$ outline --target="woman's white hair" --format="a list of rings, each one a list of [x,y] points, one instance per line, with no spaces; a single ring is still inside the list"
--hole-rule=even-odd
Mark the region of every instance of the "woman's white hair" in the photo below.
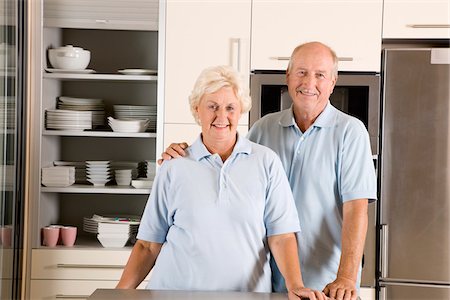
[[[249,89],[244,82],[242,75],[230,66],[213,66],[203,70],[196,81],[193,89],[189,97],[189,102],[191,111],[197,123],[200,124],[198,117],[197,108],[199,105],[202,97],[206,94],[214,93],[223,87],[231,87],[240,103],[241,109],[241,115],[249,111],[251,107],[251,99],[249,95]]]

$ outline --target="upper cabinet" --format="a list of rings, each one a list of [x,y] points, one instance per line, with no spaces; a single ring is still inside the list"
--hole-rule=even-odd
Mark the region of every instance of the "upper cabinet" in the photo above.
[[[319,0],[315,1],[305,0],[253,0],[252,9],[251,70],[286,70],[291,51],[299,44],[311,41],[321,41],[334,49],[340,59],[339,66],[339,71],[367,71],[380,72],[382,13],[382,0],[363,0],[355,1],[333,0]]]
[[[164,135],[164,144],[167,145],[171,142],[188,141],[200,132],[200,127],[196,125],[190,110],[188,100],[196,79],[204,68],[217,65],[231,65],[243,73],[249,79],[250,34],[251,0],[236,0],[232,1],[222,0],[211,1],[207,0],[167,0],[166,4],[165,41],[165,76],[164,90],[165,96]],[[240,124],[248,124],[248,116],[243,116]]]
[[[450,4],[449,0],[384,0],[383,39],[446,39],[450,38]]]
[[[125,1],[121,0],[44,0],[45,5],[44,18],[44,26],[48,27],[71,28],[106,29],[129,30],[158,30],[158,19],[159,7],[158,0],[129,0]]]

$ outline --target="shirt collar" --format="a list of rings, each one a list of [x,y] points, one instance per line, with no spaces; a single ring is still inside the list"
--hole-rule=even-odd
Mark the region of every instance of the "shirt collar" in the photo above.
[[[208,157],[212,155],[208,150],[204,144],[203,145],[201,134],[200,134],[195,141],[187,150],[191,157],[196,160],[199,161],[204,158]],[[246,154],[250,154],[252,149],[250,141],[243,137],[237,134],[237,141],[230,157],[236,156],[240,153]]]
[[[336,110],[331,104],[329,100],[327,105],[317,118],[313,124],[313,126],[318,127],[332,127],[335,122]],[[293,104],[290,108],[283,111],[280,117],[279,124],[284,127],[296,126],[296,124],[293,112]]]

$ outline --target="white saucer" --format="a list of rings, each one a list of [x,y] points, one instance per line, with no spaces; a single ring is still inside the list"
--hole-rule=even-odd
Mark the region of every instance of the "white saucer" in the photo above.
[[[155,75],[157,74],[157,70],[143,69],[121,69],[123,70],[118,70],[119,73],[127,75]]]
[[[96,71],[92,69],[89,69],[76,70],[66,69],[59,69],[47,68],[45,69],[47,72],[54,73],[65,73],[82,74],[86,74],[93,73]]]

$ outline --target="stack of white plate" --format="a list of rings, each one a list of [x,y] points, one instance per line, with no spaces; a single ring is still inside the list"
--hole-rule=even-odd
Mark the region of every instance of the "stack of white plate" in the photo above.
[[[105,107],[104,103],[102,99],[78,98],[61,96],[58,98],[57,107],[59,109],[67,110],[84,111],[92,111],[92,126],[94,127],[101,126],[105,125]]]
[[[120,119],[149,119],[149,124],[147,130],[151,132],[156,132],[157,107],[158,106],[130,105],[113,105],[115,118]]]
[[[14,129],[15,127],[15,98],[13,97],[0,97],[0,123],[7,126],[5,127],[8,129]]]
[[[156,169],[156,162],[151,160],[147,160],[139,162],[138,171],[139,177],[150,178],[154,179],[153,178],[155,177]]]
[[[92,129],[92,111],[78,111],[55,109],[47,109],[46,112],[45,119],[46,129],[74,130],[81,131],[87,129]]]
[[[71,166],[75,167],[75,183],[86,183],[86,165],[84,161],[78,161],[74,162],[68,161],[54,161],[53,164],[55,166]]]
[[[121,247],[125,246],[129,239],[133,243],[135,240],[140,222],[140,218],[137,216],[106,216],[94,215],[91,217],[83,217],[83,230],[86,232],[97,234],[97,238],[104,247]]]
[[[71,166],[54,166],[50,167],[46,167],[42,168],[42,185],[50,187],[66,187],[72,185],[75,181],[75,167]]]
[[[86,173],[87,181],[91,183],[95,186],[105,186],[106,183],[110,181],[112,177],[110,171],[110,161],[86,161]]]

